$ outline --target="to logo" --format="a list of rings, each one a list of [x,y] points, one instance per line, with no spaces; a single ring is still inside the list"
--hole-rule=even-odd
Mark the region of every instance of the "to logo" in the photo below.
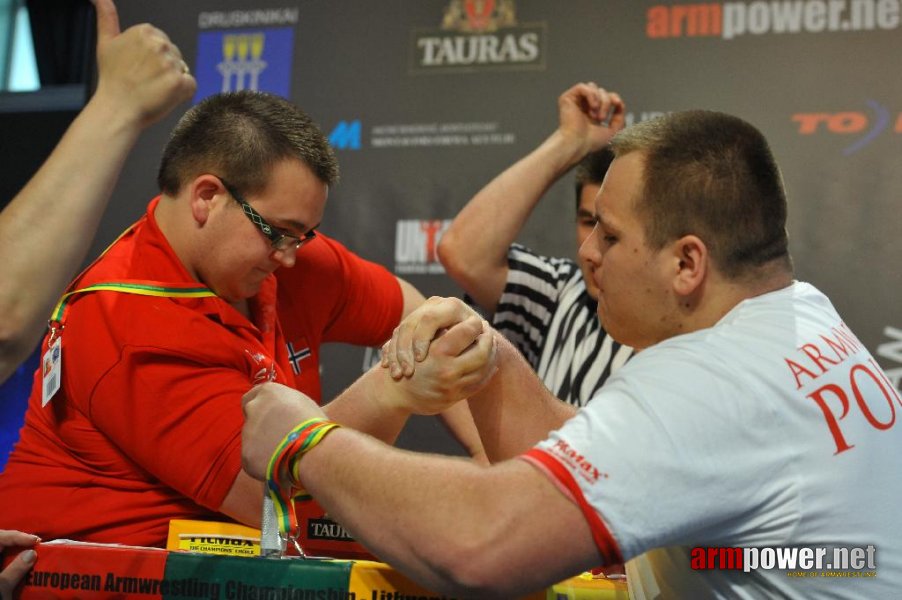
[[[518,24],[514,0],[451,0],[445,10],[439,29],[421,29],[412,31],[411,72],[417,74],[429,72],[470,71],[501,68],[506,69],[525,68],[544,69],[545,23],[527,24]]]
[[[859,138],[842,150],[843,154],[847,156],[859,151],[891,127],[892,115],[888,109],[873,100],[868,99],[866,103],[873,113],[871,117],[866,112],[855,111],[804,113],[795,113],[791,119],[799,125],[799,135],[811,135],[822,132],[827,132],[832,134],[849,135],[862,134]],[[894,133],[902,133],[902,112],[895,117]]]
[[[444,270],[437,257],[436,250],[440,238],[450,225],[451,220],[399,220],[397,224],[395,254],[395,272],[399,274],[442,274]]]
[[[337,150],[345,150],[343,149],[358,150],[361,148],[361,121],[358,119],[350,122],[340,121],[333,129],[329,135],[328,140],[332,147]]]
[[[196,76],[198,87],[194,101],[198,102],[211,94],[246,90],[265,91],[285,97],[289,97],[291,62],[293,51],[293,28],[277,28],[275,29],[214,31],[207,31],[199,34]]]

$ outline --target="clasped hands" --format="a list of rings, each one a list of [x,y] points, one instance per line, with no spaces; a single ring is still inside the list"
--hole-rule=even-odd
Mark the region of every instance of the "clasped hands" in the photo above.
[[[414,414],[433,415],[443,411],[458,401],[466,398],[480,390],[497,370],[497,352],[493,329],[476,312],[460,300],[453,298],[431,297],[405,319],[395,330],[391,339],[383,346],[381,366],[387,369],[394,380],[405,391],[395,399],[407,410]]]
[[[484,387],[497,370],[498,357],[494,330],[474,311],[459,299],[431,297],[405,318],[382,349],[382,362],[367,373],[354,385],[365,384],[384,410],[409,414],[432,415],[440,413],[459,401],[468,398]],[[313,417],[327,417],[322,409],[311,399],[297,390],[275,383],[267,383],[253,387],[244,397],[243,459],[245,470],[254,477],[262,478],[271,453],[283,436],[296,424]],[[372,396],[362,395],[353,399],[362,402],[373,400]]]

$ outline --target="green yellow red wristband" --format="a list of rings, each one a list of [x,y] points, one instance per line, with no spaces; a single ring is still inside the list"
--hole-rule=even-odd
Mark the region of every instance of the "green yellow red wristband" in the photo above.
[[[301,483],[299,466],[300,458],[323,440],[328,433],[341,425],[324,418],[311,418],[294,427],[282,440],[273,453],[267,468],[267,491],[273,503],[281,537],[290,540],[297,540],[297,519],[294,509],[294,500],[309,498],[308,494],[304,491]]]

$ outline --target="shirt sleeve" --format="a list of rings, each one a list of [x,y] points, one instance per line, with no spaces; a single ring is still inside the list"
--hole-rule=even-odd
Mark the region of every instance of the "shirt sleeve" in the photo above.
[[[513,244],[508,251],[508,278],[492,319],[492,325],[517,347],[534,369],[538,367],[542,349],[546,342],[549,326],[559,301],[563,289],[578,268],[575,262],[567,259],[544,257],[519,244]]]
[[[241,468],[242,397],[251,387],[265,357],[250,327],[225,327],[219,323],[218,300],[207,299],[183,300],[111,293],[85,295],[73,306],[63,343],[70,369],[67,380],[74,408],[86,414],[93,426],[120,450],[121,459],[131,462],[137,479],[155,480],[204,507],[217,512]],[[106,458],[100,454],[81,458],[101,469]],[[80,452],[91,453],[91,448],[81,447]]]
[[[532,465],[550,479],[560,492],[577,505],[585,518],[597,547],[605,565],[622,564],[623,560],[618,544],[596,510],[587,501],[575,479],[562,462],[558,461],[554,456],[538,448],[534,448],[519,458]]]
[[[340,243],[324,235],[318,235],[316,240],[303,249],[294,268],[278,270],[280,293],[280,310],[291,310],[305,313],[295,316],[309,323],[308,331],[322,331],[322,342],[338,342],[366,346],[380,345],[390,337],[393,329],[400,321],[403,308],[403,298],[400,286],[395,276],[382,266],[358,256]]]
[[[737,400],[743,383],[724,377],[726,372],[694,353],[668,352],[665,361],[652,349],[639,354],[613,376],[592,401],[557,431],[530,452],[563,485],[592,508],[599,519],[588,519],[598,541],[609,532],[626,560],[654,548],[676,545],[716,545],[724,540],[754,542],[755,532],[789,531],[794,525],[798,499],[791,483],[792,462],[772,437],[781,429],[770,409]]]
[[[241,430],[243,422],[241,399],[252,385],[245,373],[223,364],[211,364],[171,349],[148,346],[127,346],[122,348],[120,360],[100,379],[93,392],[90,405],[91,417],[96,426],[140,468],[170,487],[204,507],[217,512],[241,468]]]

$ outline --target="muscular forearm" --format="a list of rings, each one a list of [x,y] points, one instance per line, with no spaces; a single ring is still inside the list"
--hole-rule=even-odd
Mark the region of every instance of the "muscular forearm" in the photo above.
[[[463,447],[471,458],[482,464],[488,464],[488,459],[468,406],[466,402],[458,402],[440,414],[441,419],[446,427],[453,436]]]
[[[96,96],[75,120],[57,147],[38,172],[0,215],[0,280],[16,283],[0,287],[0,376],[4,379],[28,353],[39,338],[53,305],[85,256],[126,156],[142,130],[140,124],[129,116],[110,111]]]
[[[489,459],[492,463],[521,454],[548,436],[549,432],[559,427],[576,412],[574,407],[560,401],[545,387],[513,345],[495,332],[499,359],[499,370],[485,388],[469,398],[469,405],[483,444]]]
[[[396,277],[402,293],[402,310],[401,319],[405,317],[424,302],[425,298],[420,291],[404,279]]]
[[[304,457],[300,465],[303,484],[329,513],[381,559],[433,591],[465,597],[488,596],[512,599],[599,562],[580,511],[533,468],[520,460],[492,467],[481,467],[469,461],[447,457],[431,456],[393,449],[357,433],[338,429]],[[558,517],[554,520],[532,518],[545,511]],[[549,546],[557,549],[550,555],[545,549]]]
[[[324,406],[323,410],[329,418],[343,425],[368,434],[390,444],[394,442],[406,423],[410,412],[402,408],[402,402],[396,400],[396,395],[403,393],[396,383],[392,381],[388,371],[377,364],[356,381],[346,390],[330,403]]]
[[[263,483],[258,480],[252,478],[242,469],[237,476],[219,509],[220,512],[243,524],[260,529],[262,521],[262,501],[265,490]]]
[[[392,381],[386,369],[376,366],[360,378],[333,401],[322,407],[322,412],[331,420],[338,422],[344,427],[365,433],[389,444],[393,443],[406,423],[410,413],[399,406],[395,395],[401,393],[397,384]],[[259,527],[263,492],[263,486],[242,470],[238,475],[219,511],[237,520],[252,526]]]
[[[470,397],[477,407],[500,401],[500,410],[480,409],[480,419],[492,437],[494,457],[533,445],[542,436],[538,434],[562,423],[571,412],[545,390],[511,345],[503,343],[501,369],[487,392],[476,397],[466,380],[471,369],[460,355],[481,328],[480,321],[469,331],[469,319],[452,327],[430,347],[430,354],[411,378],[394,381],[386,368],[376,367],[323,409],[296,391],[273,382],[255,387],[244,396],[243,463],[251,476],[262,477],[278,442],[293,424],[324,415],[350,426],[336,429],[300,458],[300,484],[339,522],[375,554],[431,589],[468,597],[483,593],[505,598],[516,597],[600,562],[590,530],[579,508],[533,466],[517,459],[486,467],[469,460],[401,451],[350,428],[358,427],[391,442],[411,409],[428,415],[447,405],[444,399]],[[475,348],[463,353],[480,352],[479,365],[494,366],[495,334],[482,330]],[[437,386],[437,396],[420,380],[441,382],[450,365],[451,380],[464,388]],[[429,315],[457,302],[436,300]],[[523,434],[495,431],[502,426],[522,428]],[[491,396],[501,393],[524,396],[521,401]],[[556,519],[536,519],[538,514],[554,514]],[[522,411],[519,420],[508,411]],[[543,547],[557,548],[550,556]],[[480,374],[478,388],[486,381]]]
[[[576,139],[556,131],[535,150],[500,174],[471,199],[454,220],[440,241],[439,256],[449,274],[485,309],[493,311],[504,286],[507,270],[507,252],[510,245],[516,238],[537,203],[550,186],[583,157],[585,151]],[[491,223],[491,233],[487,235],[486,225]]]

